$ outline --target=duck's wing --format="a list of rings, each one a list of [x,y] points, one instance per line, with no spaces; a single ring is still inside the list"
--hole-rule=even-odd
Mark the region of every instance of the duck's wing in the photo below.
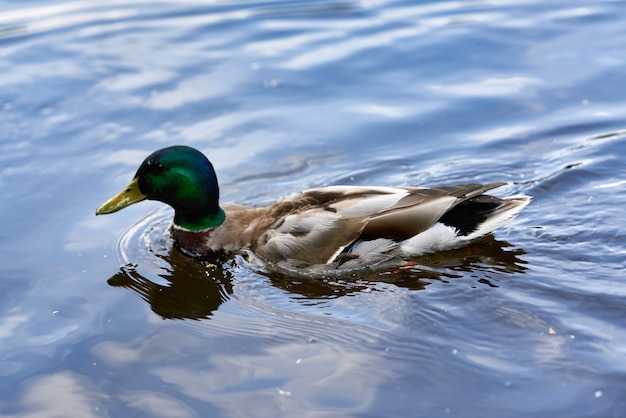
[[[506,183],[491,183],[487,184],[466,184],[433,188],[404,188],[409,193],[394,205],[383,211],[371,215],[362,233],[363,239],[388,238],[400,241],[410,238],[428,229],[435,223],[441,220],[444,215],[458,205],[482,195],[487,191],[501,186]]]
[[[336,186],[309,190],[278,202],[269,209],[266,224],[258,226],[259,233],[252,250],[267,261],[294,259],[313,264],[322,264],[331,262],[348,247],[355,251],[355,243],[371,242],[367,246],[376,245],[375,249],[359,246],[359,252],[375,252],[390,251],[396,244],[428,229],[453,207],[466,200],[480,195],[486,191],[498,187],[504,183],[493,183],[485,185],[473,184],[440,187],[431,189],[419,188],[368,187]]]
[[[259,232],[258,239],[253,241],[252,251],[267,261],[275,262],[287,259],[299,260],[311,264],[324,264],[330,262],[348,245],[359,237],[372,213],[377,213],[393,205],[403,196],[407,194],[406,190],[393,188],[330,187],[319,189],[312,189],[283,199],[269,208],[266,218],[267,224],[260,224],[256,227]]]

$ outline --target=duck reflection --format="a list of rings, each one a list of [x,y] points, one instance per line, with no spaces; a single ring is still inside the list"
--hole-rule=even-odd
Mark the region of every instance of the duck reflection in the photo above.
[[[519,248],[514,248],[508,242],[496,240],[493,236],[488,236],[479,241],[461,249],[423,256],[415,262],[396,269],[363,271],[346,277],[306,278],[264,271],[256,272],[268,278],[271,284],[311,304],[316,304],[321,299],[336,298],[364,291],[370,291],[374,283],[383,282],[413,290],[422,290],[435,281],[446,282],[466,276],[466,272],[472,272],[472,276],[478,278],[475,283],[495,287],[502,274],[524,273],[527,269],[525,261],[519,257],[527,252]],[[153,255],[160,258],[167,266],[162,273],[147,277],[132,266],[125,266],[107,281],[113,287],[123,287],[135,293],[150,304],[153,311],[166,319],[208,319],[233,292],[232,281],[235,261],[222,257],[199,261],[184,256],[177,249],[170,249],[167,254]],[[158,284],[164,280],[168,284]]]
[[[108,285],[125,288],[135,293],[151,305],[152,310],[159,315],[166,319],[202,319],[210,317],[221,304],[228,300],[232,290],[232,273],[226,267],[222,260],[216,259],[211,262],[199,263],[181,254],[176,250],[172,250],[168,256],[157,255],[170,265],[164,273],[158,274],[152,280],[141,273],[132,265],[123,266],[118,273],[108,279]],[[159,284],[164,279],[169,284]]]

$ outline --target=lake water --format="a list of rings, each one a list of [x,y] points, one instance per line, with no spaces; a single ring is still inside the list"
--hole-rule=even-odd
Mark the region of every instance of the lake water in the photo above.
[[[625,0],[361,1],[36,1],[0,0],[0,417],[626,417],[626,242],[622,228],[626,214],[626,6]],[[217,168],[223,200],[261,206],[295,190],[337,184],[429,186],[467,182],[508,181],[498,194],[530,194],[535,198],[516,220],[485,240],[459,251],[426,257],[415,268],[336,280],[305,280],[267,274],[237,259],[206,266],[172,250],[167,230],[172,211],[157,202],[145,202],[115,214],[95,218],[94,209],[128,183],[141,161],[152,151],[171,144],[190,144],[206,153]]]

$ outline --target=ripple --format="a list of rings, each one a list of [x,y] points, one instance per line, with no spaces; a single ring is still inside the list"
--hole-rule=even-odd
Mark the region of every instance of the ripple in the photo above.
[[[150,213],[131,226],[113,244],[116,250],[118,257],[124,264],[129,263],[141,264],[155,262],[169,255],[172,248],[172,241],[169,235],[169,229],[171,222],[171,210],[167,208],[163,207]],[[159,262],[158,266],[163,267]]]

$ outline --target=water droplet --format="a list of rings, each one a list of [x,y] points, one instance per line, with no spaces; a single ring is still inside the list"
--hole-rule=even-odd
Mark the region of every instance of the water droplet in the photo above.
[[[137,269],[138,265],[137,263],[130,263],[130,262],[121,266],[121,269],[128,272],[133,271],[134,271]]]
[[[279,395],[286,396],[291,396],[291,392],[289,391],[283,390],[279,388],[278,391]]]

